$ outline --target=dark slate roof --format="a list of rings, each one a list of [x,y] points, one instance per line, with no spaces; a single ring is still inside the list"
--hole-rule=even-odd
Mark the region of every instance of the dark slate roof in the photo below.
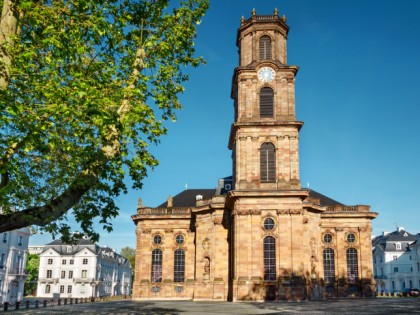
[[[417,239],[416,235],[411,234],[402,229],[389,233],[385,235],[381,235],[376,237],[372,240],[372,246],[380,246],[384,252],[385,251],[406,251],[410,244],[416,241]],[[396,250],[395,245],[397,242],[401,243],[401,250]]]
[[[320,204],[323,206],[330,206],[339,205],[343,205],[343,204],[326,196],[311,189],[309,189],[309,193],[310,197],[316,198],[320,200]]]
[[[61,255],[73,255],[86,248],[97,254],[99,251],[100,247],[88,239],[82,239],[78,240],[76,244],[67,244],[62,242],[62,240],[58,239],[50,243],[46,244],[43,250],[44,253],[48,250],[52,249]],[[71,246],[71,251],[67,251],[69,246]]]
[[[216,190],[217,189],[188,189],[186,190],[185,190],[173,197],[173,207],[194,207],[196,203],[196,196],[198,195],[202,195],[204,200],[212,197],[215,196]],[[158,206],[158,208],[164,207],[167,207],[167,201]]]

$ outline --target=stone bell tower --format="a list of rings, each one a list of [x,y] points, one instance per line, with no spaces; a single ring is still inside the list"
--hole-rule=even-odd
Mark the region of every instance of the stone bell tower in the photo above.
[[[245,21],[243,17],[237,35],[237,45],[239,49],[239,65],[234,71],[231,96],[234,101],[235,120],[231,128],[229,147],[232,151],[234,189],[228,194],[228,202],[231,208],[231,244],[231,276],[233,287],[232,299],[270,300],[278,298],[278,279],[283,277],[289,281],[293,277],[310,273],[310,249],[301,247],[309,246],[309,225],[303,225],[303,200],[308,197],[308,191],[300,189],[298,135],[303,123],[296,119],[295,102],[295,77],[299,67],[287,64],[287,36],[289,29],[285,17],[279,17],[277,8],[272,15],[259,15],[253,10],[251,17]],[[318,230],[319,216],[312,221],[314,232]],[[302,285],[302,294],[306,290]],[[308,244],[302,246],[302,241]]]
[[[287,65],[287,36],[289,29],[286,23],[286,17],[280,18],[276,9],[273,15],[263,16],[259,15],[253,10],[252,17],[246,21],[242,19],[237,38],[237,44],[240,56],[240,65],[235,69],[231,96],[234,100],[235,114],[235,121],[232,126],[229,144],[229,148],[233,151],[233,173],[235,190],[271,190],[300,189],[298,146],[298,133],[303,123],[296,120],[295,105],[295,77],[299,67]]]

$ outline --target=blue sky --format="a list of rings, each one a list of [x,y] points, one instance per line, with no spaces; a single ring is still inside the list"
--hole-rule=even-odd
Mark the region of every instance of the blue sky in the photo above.
[[[231,153],[227,147],[230,126],[233,121],[233,102],[230,97],[231,81],[234,68],[238,65],[236,34],[242,16],[248,19],[254,7],[258,14],[272,14],[277,7],[280,15],[286,15],[290,30],[288,38],[288,64],[300,66],[296,82],[296,108],[298,120],[305,121],[300,134],[300,171],[302,184],[347,205],[366,204],[380,214],[373,222],[373,235],[394,230],[397,225],[412,233],[420,233],[419,205],[420,183],[420,0],[253,0],[229,1],[215,0],[200,25],[196,45],[198,54],[205,57],[207,65],[189,70],[190,78],[185,94],[181,97],[184,107],[178,114],[177,123],[169,123],[169,134],[162,138],[160,146],[150,148],[160,162],[159,166],[149,174],[141,191],[130,190],[128,194],[120,197],[117,202],[121,209],[120,216],[114,220],[114,231],[110,234],[103,232],[99,243],[119,250],[125,246],[135,247],[135,227],[130,216],[136,213],[137,199],[141,197],[145,206],[157,206],[186,188],[215,188],[219,178],[231,175]],[[30,245],[39,245],[52,241],[49,235],[31,236]]]

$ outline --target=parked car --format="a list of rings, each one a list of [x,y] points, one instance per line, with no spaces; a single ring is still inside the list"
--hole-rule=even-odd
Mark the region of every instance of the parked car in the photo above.
[[[420,296],[420,292],[419,289],[413,288],[411,288],[410,293],[409,292],[410,296],[414,297],[418,297]]]

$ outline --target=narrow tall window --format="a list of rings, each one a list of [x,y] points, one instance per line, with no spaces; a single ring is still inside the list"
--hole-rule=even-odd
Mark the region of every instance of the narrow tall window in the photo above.
[[[275,154],[275,148],[273,144],[271,143],[263,143],[260,149],[260,181],[263,182],[275,182],[276,176],[276,171],[275,163],[276,165]]]
[[[185,268],[185,254],[184,250],[180,249],[176,249],[174,253],[174,282],[184,282]]]
[[[265,87],[260,90],[260,117],[263,118],[272,118],[274,115],[274,90],[268,87]]]
[[[264,280],[269,281],[275,281],[276,279],[276,259],[275,240],[273,237],[269,236],[264,238]]]
[[[159,249],[154,249],[152,252],[152,257],[151,282],[161,282],[162,280],[162,251]]]
[[[46,285],[45,289],[45,293],[50,293],[51,287],[50,285]]]
[[[52,278],[52,270],[47,270],[46,274],[46,278]]]
[[[350,248],[346,250],[347,269],[348,279],[350,283],[355,283],[358,279],[358,259],[357,250],[354,248]]]
[[[330,248],[328,248],[323,251],[324,277],[325,284],[326,283],[334,283],[335,281],[335,267],[334,254],[334,250]]]
[[[265,35],[263,37],[262,35],[259,41],[259,59],[262,60],[272,59],[272,50],[271,39],[269,36]]]
[[[81,278],[87,278],[87,270],[82,270],[81,273]]]

